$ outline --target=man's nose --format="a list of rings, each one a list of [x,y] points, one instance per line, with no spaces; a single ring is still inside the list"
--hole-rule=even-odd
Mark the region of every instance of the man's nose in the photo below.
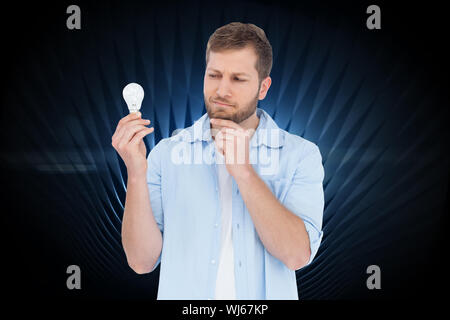
[[[222,98],[226,98],[231,96],[231,90],[229,81],[226,79],[222,78],[220,81],[217,89],[216,92],[217,95]]]

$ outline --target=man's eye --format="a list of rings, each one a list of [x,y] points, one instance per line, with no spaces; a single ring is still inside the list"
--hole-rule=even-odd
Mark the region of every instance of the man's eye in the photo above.
[[[216,76],[218,75],[210,74],[209,77],[214,78],[218,77]]]
[[[241,81],[246,81],[243,79],[235,78],[235,80],[239,81],[243,82]]]

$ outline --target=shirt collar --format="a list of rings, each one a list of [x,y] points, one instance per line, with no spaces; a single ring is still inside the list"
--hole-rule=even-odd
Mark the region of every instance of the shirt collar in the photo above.
[[[285,132],[277,126],[274,120],[270,117],[268,113],[262,109],[257,108],[257,115],[260,120],[257,128],[251,139],[250,144],[253,147],[258,147],[262,145],[273,148],[278,148],[284,145]],[[209,116],[206,112],[202,117],[197,120],[192,126],[185,129],[175,136],[185,141],[190,142],[202,141],[211,142],[212,140]]]

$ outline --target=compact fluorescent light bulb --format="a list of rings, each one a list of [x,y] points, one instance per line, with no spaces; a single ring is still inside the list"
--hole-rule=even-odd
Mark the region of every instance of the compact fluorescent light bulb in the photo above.
[[[141,107],[142,101],[144,97],[144,91],[142,87],[138,84],[136,83],[130,83],[124,87],[123,92],[123,97],[127,105],[130,112],[130,113],[139,111]]]

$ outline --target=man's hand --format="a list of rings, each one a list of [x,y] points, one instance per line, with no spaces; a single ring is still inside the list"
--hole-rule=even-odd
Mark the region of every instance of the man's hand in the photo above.
[[[140,112],[136,113],[133,112],[124,117],[120,120],[112,137],[112,145],[116,151],[117,151],[127,167],[128,174],[135,174],[140,175],[145,174],[147,168],[146,149],[143,139],[145,136],[154,131],[153,127],[149,128],[145,126],[150,124],[150,120],[142,119]]]
[[[249,159],[249,145],[250,139],[254,131],[253,129],[245,129],[240,126],[231,120],[219,119],[211,119],[211,125],[221,128],[215,136],[215,145],[217,149],[224,157],[227,170],[232,177],[237,177],[241,175],[246,174],[253,169]]]

